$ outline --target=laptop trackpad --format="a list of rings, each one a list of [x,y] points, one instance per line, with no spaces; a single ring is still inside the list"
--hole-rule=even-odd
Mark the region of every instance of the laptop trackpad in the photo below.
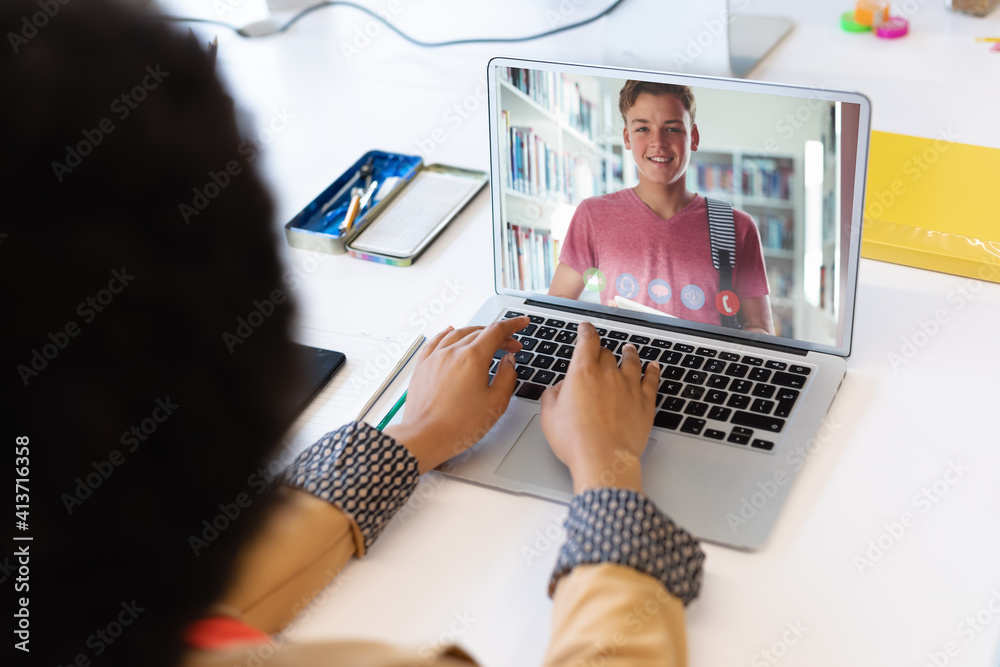
[[[519,481],[531,485],[562,492],[572,495],[573,489],[572,478],[568,468],[555,456],[546,440],[541,427],[540,415],[535,415],[495,471],[496,475]],[[656,440],[651,437],[645,453],[649,452]]]

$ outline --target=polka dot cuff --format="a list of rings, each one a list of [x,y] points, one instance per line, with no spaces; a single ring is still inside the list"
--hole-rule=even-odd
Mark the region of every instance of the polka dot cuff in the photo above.
[[[420,477],[417,460],[406,448],[391,437],[362,422],[352,422],[326,435],[322,439],[301,453],[281,476],[283,483],[306,491],[333,504],[352,519],[360,530],[363,540],[364,552],[374,543],[392,517],[407,501],[416,487]]]
[[[658,579],[670,593],[687,605],[698,595],[701,586],[704,555],[697,540],[684,530],[678,527],[643,494],[625,489],[600,488],[587,490],[573,498],[565,524],[567,535],[550,582],[549,595],[553,594],[559,579],[579,564],[614,563],[628,566]]]

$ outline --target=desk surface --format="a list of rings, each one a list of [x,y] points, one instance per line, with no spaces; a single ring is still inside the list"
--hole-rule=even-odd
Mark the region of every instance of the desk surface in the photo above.
[[[1000,538],[995,517],[1000,504],[996,346],[1000,285],[864,260],[861,267],[854,351],[845,381],[832,409],[834,431],[808,459],[767,546],[750,554],[708,544],[703,594],[688,610],[690,657],[693,665],[769,664],[764,649],[791,665],[920,665],[954,641],[952,666],[997,664],[1000,635]],[[276,231],[362,153],[372,148],[412,153],[439,128],[443,139],[425,160],[488,170],[487,116],[482,87],[489,56],[501,54],[599,63],[602,24],[546,40],[502,47],[479,45],[436,50],[416,48],[383,30],[348,61],[342,49],[369,20],[350,9],[326,9],[307,18],[285,36],[246,41],[220,31],[219,64],[254,135],[275,120],[261,163],[278,202]],[[538,664],[547,641],[551,608],[545,587],[560,542],[564,506],[463,484],[431,474],[422,481],[408,515],[397,518],[365,559],[351,563],[293,629],[294,639],[362,637],[427,646],[457,640],[487,666]],[[788,15],[798,23],[793,33],[751,74],[758,79],[861,90],[873,100],[873,128],[931,137],[948,128],[962,142],[1000,147],[1000,57],[972,37],[1000,34],[1000,13],[984,20],[946,13],[938,0],[912,0],[911,35],[894,43],[842,33],[836,23],[847,2],[798,3],[756,0],[747,11]],[[335,330],[361,323],[383,333],[465,324],[492,289],[490,203],[481,194],[414,266],[403,269],[282,247],[285,261],[304,278],[296,294],[308,322]],[[544,11],[559,7],[557,0],[536,3],[515,22],[503,9],[526,1],[485,5],[478,15],[456,0],[401,0],[395,24],[426,39],[533,32],[551,27]],[[942,310],[948,319],[908,363],[894,367],[888,359]],[[370,414],[377,422],[406,383],[398,379]],[[574,0],[573,21],[593,14],[606,4]],[[889,548],[869,567],[859,568],[856,558],[876,557],[872,542]],[[916,522],[901,531],[895,526],[908,511]],[[447,112],[465,102],[467,118]],[[204,38],[218,31],[198,28]]]

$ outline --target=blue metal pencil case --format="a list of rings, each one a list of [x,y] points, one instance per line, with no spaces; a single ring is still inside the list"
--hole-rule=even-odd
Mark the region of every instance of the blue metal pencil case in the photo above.
[[[422,161],[421,157],[375,150],[366,153],[289,222],[285,226],[286,236],[291,246],[311,250],[332,253],[345,253],[347,244],[365,229],[404,187],[420,169]]]

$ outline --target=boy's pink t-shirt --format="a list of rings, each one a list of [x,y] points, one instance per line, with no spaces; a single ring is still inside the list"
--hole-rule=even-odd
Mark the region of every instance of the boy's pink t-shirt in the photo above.
[[[581,274],[595,266],[606,276],[607,284],[600,296],[602,305],[618,295],[684,319],[718,325],[722,316],[716,306],[716,296],[719,290],[719,273],[712,264],[706,201],[698,194],[686,207],[669,219],[663,220],[646,205],[630,187],[617,192],[583,200],[574,214],[558,260]],[[734,210],[736,239],[736,259],[733,280],[733,292],[741,299],[769,295],[769,290],[759,235],[751,216],[741,210]]]

